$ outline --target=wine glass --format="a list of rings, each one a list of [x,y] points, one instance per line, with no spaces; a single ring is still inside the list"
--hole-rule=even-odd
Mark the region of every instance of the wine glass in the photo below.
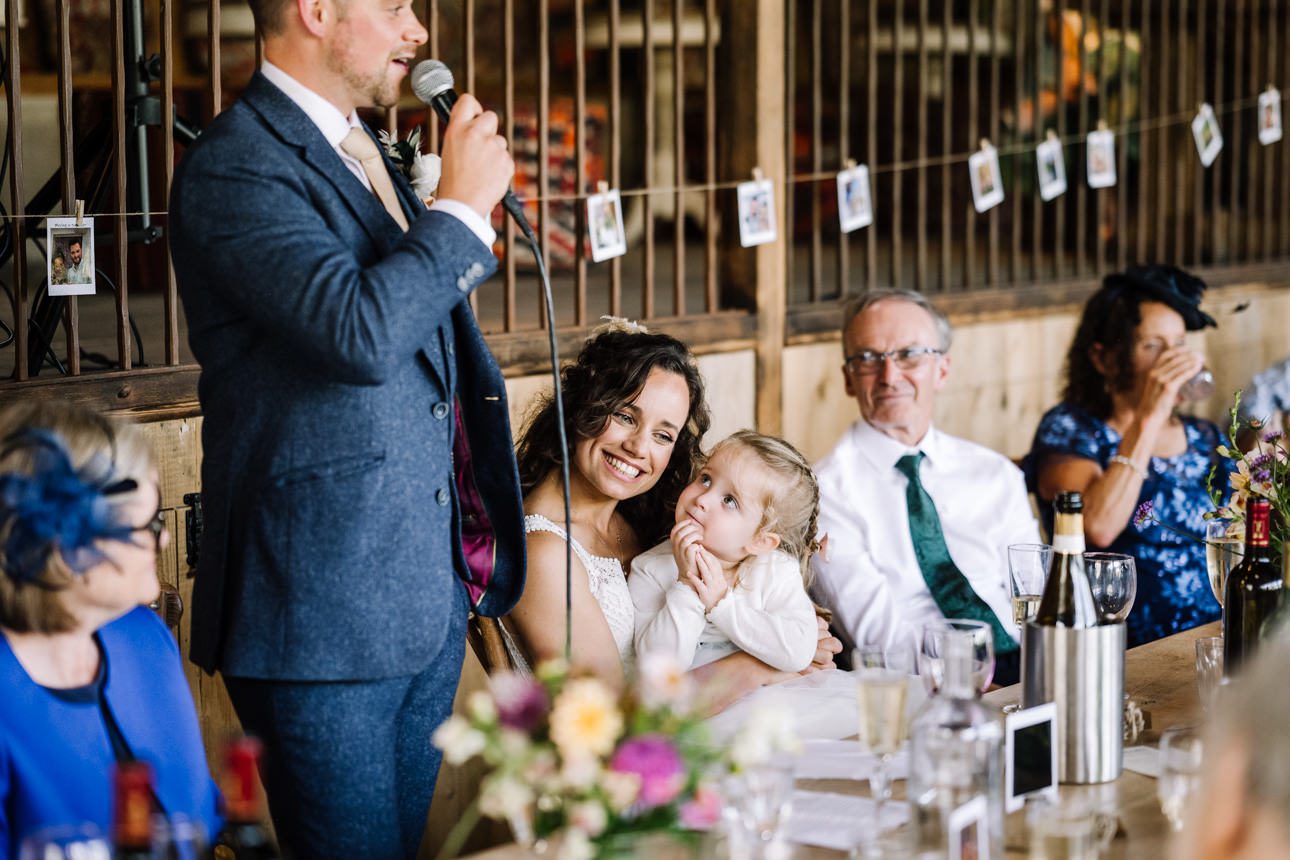
[[[891,795],[889,765],[892,758],[904,744],[907,730],[906,707],[910,677],[913,667],[913,654],[908,649],[863,647],[855,650],[853,666],[857,681],[858,713],[858,739],[877,758],[870,776],[871,793],[876,801],[877,838],[881,838],[880,828],[884,818],[885,806]]]
[[[1132,608],[1136,594],[1136,566],[1133,556],[1115,553],[1085,552],[1084,556],[1085,570],[1099,612],[1105,622],[1116,623],[1124,620]]]
[[[1014,623],[1020,626],[1033,618],[1039,604],[1052,560],[1052,546],[1045,544],[1014,544],[1007,547],[1008,555]]]
[[[1197,685],[1200,702],[1205,711],[1211,710],[1214,700],[1223,681],[1224,662],[1223,641],[1221,637],[1202,637],[1195,641]]]
[[[70,826],[66,825],[49,828],[36,832],[24,838],[19,847],[17,860],[109,860],[111,853],[108,841],[93,823]]]
[[[1200,786],[1200,772],[1203,759],[1203,746],[1199,732],[1192,726],[1172,727],[1162,735],[1159,744],[1159,775],[1157,783],[1157,791],[1162,810],[1167,818],[1173,831],[1180,832],[1184,826],[1184,815],[1189,799]]]
[[[1225,584],[1230,570],[1243,559],[1244,549],[1243,540],[1234,533],[1232,521],[1227,519],[1213,519],[1206,522],[1206,560],[1208,577],[1211,589],[1220,606],[1223,604]]]
[[[983,693],[988,687],[993,677],[995,658],[993,642],[993,632],[989,624],[983,621],[964,619],[941,619],[925,625],[918,660],[918,671],[928,692],[935,693],[942,687],[944,676],[945,639],[949,635],[970,635],[972,639],[972,672],[978,691]]]

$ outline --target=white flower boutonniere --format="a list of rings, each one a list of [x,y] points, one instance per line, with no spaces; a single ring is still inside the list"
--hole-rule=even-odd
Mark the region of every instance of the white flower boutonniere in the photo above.
[[[413,129],[406,140],[399,141],[385,130],[377,131],[380,141],[390,159],[399,166],[403,174],[409,181],[418,197],[427,202],[431,201],[439,183],[441,172],[441,161],[439,155],[421,152],[421,128]]]

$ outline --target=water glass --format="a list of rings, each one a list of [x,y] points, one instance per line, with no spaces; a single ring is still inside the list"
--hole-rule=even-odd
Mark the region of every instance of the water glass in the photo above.
[[[153,857],[157,860],[200,860],[206,856],[207,836],[204,826],[199,822],[192,821],[181,815],[167,817],[155,814],[152,821]]]
[[[1038,606],[1052,561],[1052,546],[1045,544],[1014,544],[1007,547],[1014,623],[1020,626],[1033,618]]]
[[[59,826],[39,831],[24,838],[18,849],[18,860],[110,860],[111,853],[108,841],[93,823],[87,823],[77,826]]]
[[[1208,712],[1211,708],[1223,681],[1224,668],[1223,655],[1223,641],[1221,637],[1202,637],[1195,641],[1195,659],[1198,694],[1201,705]]]
[[[724,806],[733,810],[731,839],[733,843],[754,849],[763,849],[775,841],[790,813],[794,783],[794,772],[791,760],[781,759],[747,768],[728,778],[723,784]]]
[[[1114,833],[1114,817],[1098,811],[1088,799],[1081,796],[1060,797],[1056,802],[1035,799],[1027,804],[1026,819],[1029,835],[1029,857],[1041,860],[1096,860],[1103,845],[1106,832]]]
[[[1173,831],[1180,832],[1184,826],[1184,815],[1190,799],[1199,790],[1203,751],[1201,736],[1196,728],[1188,726],[1170,728],[1162,736],[1159,743],[1159,775],[1157,783],[1157,791],[1162,810],[1168,820]]]
[[[1117,553],[1095,552],[1085,552],[1084,557],[1085,569],[1099,613],[1105,622],[1116,623],[1124,620],[1132,608],[1136,595],[1136,565],[1132,556]]]
[[[995,664],[992,629],[987,622],[968,619],[943,619],[925,625],[922,640],[922,645],[918,658],[918,671],[928,692],[933,694],[940,690],[944,677],[944,656],[946,652],[945,641],[948,636],[961,635],[971,636],[973,656],[972,671],[978,691],[984,693],[992,681]]]
[[[1213,394],[1215,387],[1215,378],[1211,370],[1207,367],[1203,367],[1196,374],[1181,385],[1177,394],[1182,401],[1194,402],[1207,399]]]

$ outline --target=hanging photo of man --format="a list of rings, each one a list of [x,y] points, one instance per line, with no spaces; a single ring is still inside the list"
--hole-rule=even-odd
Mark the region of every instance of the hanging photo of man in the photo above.
[[[47,218],[46,245],[49,253],[47,271],[47,280],[50,296],[91,295],[95,293],[96,276],[93,255],[94,244],[93,239],[94,231],[93,218],[86,217],[78,224],[76,218]]]

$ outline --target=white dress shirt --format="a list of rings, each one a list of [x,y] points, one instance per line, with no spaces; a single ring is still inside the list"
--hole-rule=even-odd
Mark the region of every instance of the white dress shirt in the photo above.
[[[347,117],[331,102],[306,87],[283,70],[264,59],[260,70],[266,79],[276,86],[302,110],[318,128],[326,140],[352,174],[371,192],[372,187],[359,161],[343,151],[340,144],[352,128],[361,127],[361,123],[355,110]],[[483,244],[491,248],[497,237],[491,225],[473,209],[460,201],[437,198],[430,210],[443,212],[457,218],[471,230]]]
[[[833,451],[816,466],[821,496],[819,531],[827,536],[826,556],[815,555],[815,599],[835,612],[835,626],[857,646],[918,647],[925,623],[943,617],[923,577],[910,536],[906,496],[908,480],[895,467],[901,456],[921,450],[925,456],[919,475],[938,512],[950,556],[976,592],[991,608],[1015,640],[1019,631],[1012,621],[1006,546],[1016,543],[1036,543],[1041,541],[1020,470],[999,453],[930,428],[914,450],[860,420],[850,427]]]
[[[800,563],[789,554],[777,550],[750,558],[738,570],[738,583],[708,612],[693,588],[680,580],[669,540],[633,558],[628,584],[635,612],[635,641],[637,654],[667,652],[683,667],[696,668],[741,650],[778,670],[797,672],[809,666],[816,652],[818,633],[815,611],[804,587]]]

